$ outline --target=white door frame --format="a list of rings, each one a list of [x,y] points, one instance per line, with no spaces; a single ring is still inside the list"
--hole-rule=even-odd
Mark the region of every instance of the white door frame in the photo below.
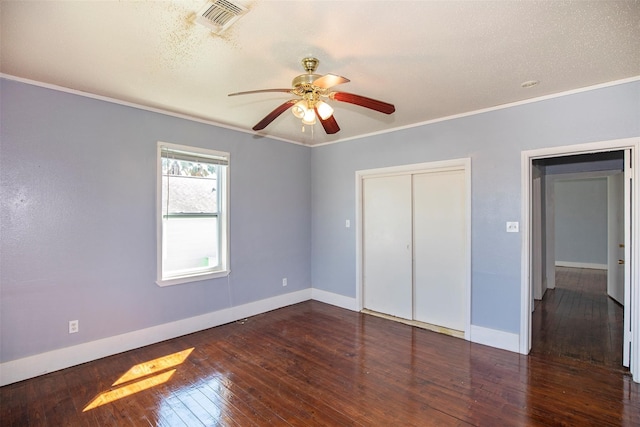
[[[632,233],[630,237],[632,253],[631,257],[631,272],[630,276],[631,300],[631,349],[630,371],[635,382],[640,382],[640,272],[639,265],[640,231],[638,226],[640,219],[638,204],[640,193],[638,189],[639,168],[635,167],[640,159],[640,138],[628,138],[622,139],[525,151],[521,153],[521,204],[522,225],[521,292],[519,352],[523,354],[528,354],[531,348],[531,244],[532,240],[531,213],[531,199],[532,195],[531,170],[533,160],[541,158],[555,157],[627,149],[631,149],[632,179],[634,183],[631,193],[632,217]]]
[[[366,177],[431,172],[455,169],[463,169],[465,173],[465,196],[466,214],[465,223],[467,230],[465,253],[465,310],[466,314],[464,338],[470,341],[471,303],[471,158],[465,158],[456,159],[371,169],[356,171],[355,176],[356,198],[356,311],[363,310],[363,231],[363,181]]]

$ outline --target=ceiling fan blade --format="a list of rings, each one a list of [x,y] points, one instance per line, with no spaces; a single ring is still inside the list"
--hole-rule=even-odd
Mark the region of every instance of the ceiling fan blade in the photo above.
[[[366,97],[354,94],[342,92],[333,92],[329,94],[330,98],[338,101],[345,102],[357,105],[377,111],[387,114],[395,113],[395,106],[392,104]]]
[[[280,115],[298,101],[297,99],[292,99],[284,103],[277,107],[266,116],[258,123],[252,129],[256,131],[264,129],[267,126]]]
[[[239,92],[228,94],[228,96],[233,96],[249,94],[260,93],[275,92],[292,93],[292,89],[264,89],[260,90],[255,90],[249,91]]]
[[[349,82],[350,80],[344,77],[332,74],[327,74],[313,81],[312,85],[325,89],[327,89],[340,84]]]
[[[315,110],[316,115],[320,121],[324,129],[327,134],[334,134],[341,130],[340,129],[340,128],[337,123],[337,122],[332,114],[328,119],[324,120],[323,120],[318,112],[317,108],[314,108]]]

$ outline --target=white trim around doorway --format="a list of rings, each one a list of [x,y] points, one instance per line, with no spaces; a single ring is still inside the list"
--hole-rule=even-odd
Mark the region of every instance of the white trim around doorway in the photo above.
[[[531,164],[534,159],[630,149],[631,153],[632,171],[632,179],[634,183],[631,194],[632,212],[632,224],[640,224],[639,203],[640,199],[639,170],[637,166],[640,159],[640,138],[636,137],[574,145],[555,147],[524,151],[521,154],[521,209],[522,223],[521,292],[519,352],[523,354],[528,354],[531,348],[531,246],[532,242],[531,217],[531,199],[532,195]],[[630,371],[635,382],[640,382],[640,285],[639,250],[635,249],[632,254],[631,286],[632,326]],[[640,248],[640,232],[639,227],[633,226],[631,233],[632,248]]]

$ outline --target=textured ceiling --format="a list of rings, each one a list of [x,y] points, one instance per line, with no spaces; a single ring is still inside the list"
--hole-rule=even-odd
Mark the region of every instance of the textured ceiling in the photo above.
[[[195,14],[206,1],[0,1],[0,71],[5,75],[50,84],[177,113],[252,132],[250,128],[291,95],[284,93],[263,93],[229,98],[227,93],[264,88],[289,88],[292,78],[303,72],[299,61],[310,54],[321,60],[317,74],[335,73],[352,81],[335,88],[393,103],[397,111],[389,116],[345,103],[332,102],[341,132],[327,136],[319,123],[302,131],[301,121],[286,111],[260,134],[311,145],[344,140],[537,97],[640,76],[640,1],[296,1],[242,0],[249,12],[219,37],[194,21]],[[522,81],[539,80],[540,84],[524,90]]]

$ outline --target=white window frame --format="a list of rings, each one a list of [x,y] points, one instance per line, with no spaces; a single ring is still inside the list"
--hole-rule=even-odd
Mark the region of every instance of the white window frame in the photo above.
[[[228,218],[229,196],[230,154],[225,152],[158,141],[157,145],[156,164],[157,168],[156,177],[156,213],[157,271],[157,285],[162,287],[229,276],[229,266],[229,223]],[[167,150],[174,150],[192,154],[196,156],[200,155],[205,158],[225,158],[227,163],[224,174],[220,174],[221,182],[218,183],[218,190],[224,192],[219,197],[220,244],[219,267],[213,271],[205,271],[167,278],[163,277],[162,259],[163,251],[163,226],[162,193],[163,189],[162,176],[162,153]]]

